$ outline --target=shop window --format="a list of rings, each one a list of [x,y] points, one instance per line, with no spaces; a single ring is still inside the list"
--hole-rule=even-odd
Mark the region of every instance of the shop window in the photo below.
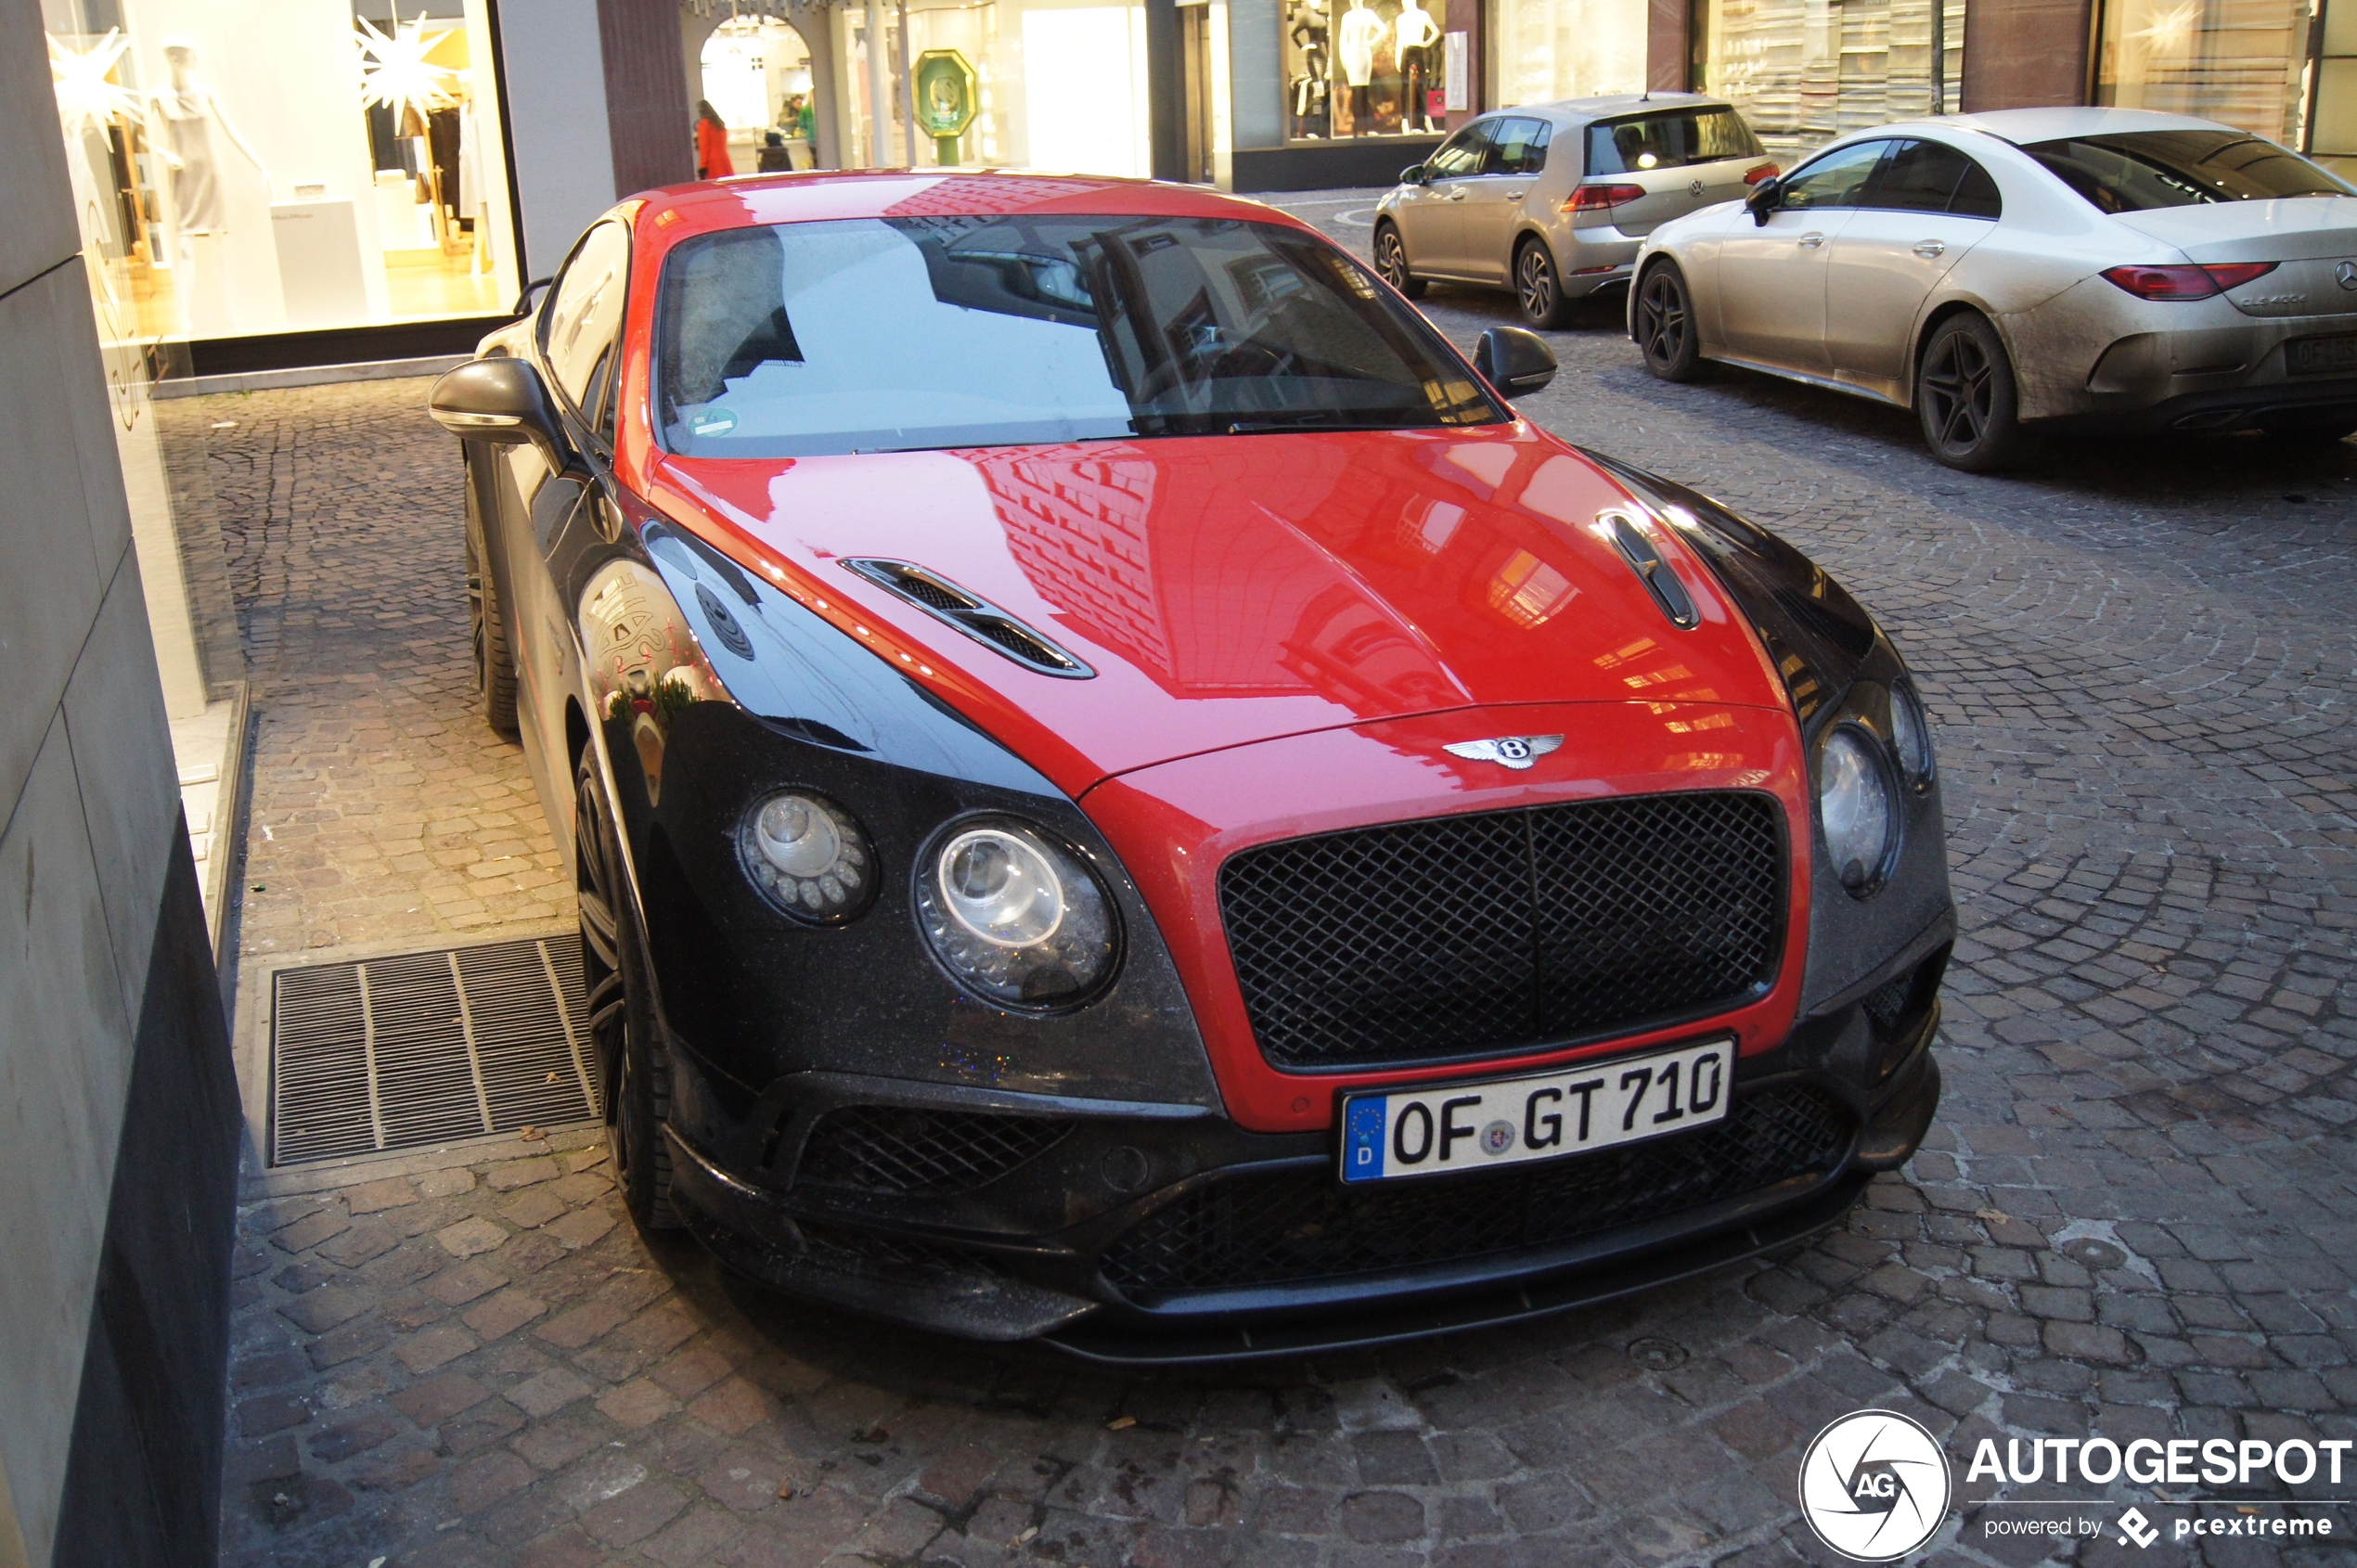
[[[1694,89],[1726,98],[1739,109],[1770,152],[1789,161],[1840,135],[1926,114],[1958,111],[1967,0],[1694,0],[1693,32]]]
[[[2303,148],[2312,157],[2345,180],[2357,181],[2357,0],[2323,0],[2322,26],[2312,30],[2317,51]]]
[[[740,15],[724,19],[701,47],[700,69],[702,100],[713,108],[726,130],[731,172],[740,174],[816,168],[816,102],[809,50],[798,30],[772,17]]]
[[[1647,0],[1498,0],[1494,12],[1493,72],[1498,102],[1507,106],[1642,91],[1647,82]]]
[[[2106,0],[2101,22],[2095,100],[2099,104],[2183,114],[2222,122],[2257,135],[2299,145],[2301,76],[2304,69],[2311,11],[2307,0]]]
[[[110,288],[131,304],[135,333],[148,340],[207,339],[504,314],[518,287],[487,0],[430,0],[397,16],[376,0],[54,0],[44,9],[78,207],[105,256]]]
[[[1443,34],[1438,18],[1419,0],[1292,0],[1286,8],[1282,39],[1287,135],[1294,142],[1388,135],[1429,135],[1440,129],[1445,113]]]

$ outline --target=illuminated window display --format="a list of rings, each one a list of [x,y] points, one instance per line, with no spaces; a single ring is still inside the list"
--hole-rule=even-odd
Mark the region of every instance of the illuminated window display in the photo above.
[[[1959,110],[1966,0],[1694,0],[1695,90],[1723,96],[1739,109],[1770,151],[1790,158],[1844,133],[1931,112]]]
[[[2307,0],[2109,0],[2103,6],[2096,103],[2200,117],[2296,146],[2299,136],[2300,92],[2313,6]]]
[[[867,10],[855,4],[836,11],[843,142],[850,163],[921,167],[1026,167],[1048,171],[1145,177],[1151,174],[1144,6],[1140,4],[1058,4],[1050,0],[969,0],[883,8],[882,47],[888,51],[885,79],[890,96],[888,145],[874,148]],[[915,122],[908,118],[912,77],[921,98]],[[964,129],[945,136],[939,130],[962,122]]]
[[[1444,112],[1442,31],[1438,20],[1421,0],[1288,0],[1283,19],[1286,135],[1294,142],[1392,135],[1431,135],[1441,128]]]
[[[1500,0],[1495,9],[1491,45],[1499,104],[1510,106],[1642,91],[1647,83],[1647,0]]]
[[[728,127],[731,162],[737,173],[776,172],[816,167],[814,138],[815,97],[809,49],[798,30],[772,17],[740,16],[722,22],[702,46],[700,67],[703,99],[713,105]],[[773,144],[766,139],[772,132],[779,138]],[[766,165],[763,153],[774,148]]]
[[[397,18],[378,0],[44,0],[50,61],[84,237],[135,332],[145,340],[202,340],[503,314],[519,290],[500,110],[494,81],[489,9],[483,0],[429,0]]]

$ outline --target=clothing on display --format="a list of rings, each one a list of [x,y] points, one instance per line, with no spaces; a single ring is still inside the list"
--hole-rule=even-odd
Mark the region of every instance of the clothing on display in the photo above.
[[[1404,90],[1400,110],[1402,130],[1431,130],[1428,99],[1430,85],[1437,77],[1437,45],[1442,31],[1432,16],[1413,0],[1402,0],[1402,8],[1393,27],[1395,52]]]
[[[1443,74],[1443,32],[1428,0],[1348,0],[1337,9],[1333,0],[1289,0],[1282,46],[1289,139],[1299,140],[1432,134],[1437,110],[1430,102]]]
[[[213,89],[197,77],[198,55],[194,43],[176,37],[164,40],[162,50],[170,69],[170,84],[149,95],[150,134],[169,172],[174,224],[182,237],[226,232],[228,224],[211,131],[217,123],[225,136],[270,184],[267,169],[225,114]]]

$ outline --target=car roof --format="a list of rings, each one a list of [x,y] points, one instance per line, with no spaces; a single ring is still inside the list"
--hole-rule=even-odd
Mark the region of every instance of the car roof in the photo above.
[[[1922,124],[1929,128],[1971,129],[1982,131],[2019,145],[2081,135],[2197,129],[2232,132],[2234,128],[2199,118],[2139,109],[2106,107],[2057,107],[1995,110],[1943,117]]]
[[[1264,204],[1201,187],[1120,177],[995,170],[955,173],[861,170],[735,176],[642,192],[621,205],[645,216],[636,226],[665,247],[689,235],[789,222],[856,219],[1075,214],[1227,218],[1307,228],[1297,218]]]
[[[1655,92],[1645,94],[1621,94],[1520,105],[1486,115],[1511,114],[1545,117],[1562,128],[1651,109],[1674,109],[1698,107],[1729,108],[1724,100],[1699,94]]]

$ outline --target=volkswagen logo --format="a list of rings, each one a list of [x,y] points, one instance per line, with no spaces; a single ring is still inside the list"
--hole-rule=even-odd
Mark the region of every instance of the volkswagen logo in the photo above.
[[[2343,260],[2335,267],[2335,276],[2343,289],[2357,290],[2357,260]]]
[[[1706,188],[1703,181],[1697,179],[1691,182],[1688,188],[1691,196],[1696,198],[1703,197]]]
[[[1870,1408],[1838,1419],[1818,1434],[1802,1459],[1798,1497],[1805,1518],[1826,1545],[1844,1557],[1865,1562],[1887,1562],[1912,1552],[1938,1530],[1950,1509],[1951,1475],[1938,1443],[1915,1420],[1895,1412]]]

